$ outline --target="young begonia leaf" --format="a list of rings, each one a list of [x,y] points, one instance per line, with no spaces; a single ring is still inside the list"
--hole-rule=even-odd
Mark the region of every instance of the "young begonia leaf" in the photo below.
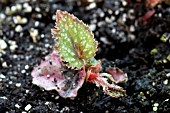
[[[97,42],[96,42],[92,33],[92,32],[87,25],[86,25],[81,21],[73,15],[69,14],[68,12],[64,11],[57,10],[56,15],[56,28],[54,29],[52,29],[52,34],[55,39],[57,43],[55,47],[60,54],[61,60],[67,63],[66,67],[67,66],[70,67],[73,69],[80,69],[84,66],[85,66],[89,59],[95,56],[95,54],[97,50]]]
[[[101,75],[102,73],[96,77],[96,79],[91,80],[91,82],[96,84],[97,87],[101,87],[100,86],[102,87],[104,92],[108,95],[112,97],[117,98],[122,96],[126,96],[126,92],[127,91],[123,90],[123,88],[113,83],[111,84],[109,83],[107,78],[105,78]]]
[[[33,78],[33,84],[37,85],[47,90],[54,90],[58,91],[59,95],[64,98],[73,98],[77,96],[77,93],[80,87],[81,88],[86,78],[87,82],[95,83],[98,87],[102,86],[104,92],[109,95],[116,98],[121,96],[125,96],[126,94],[125,90],[114,83],[122,82],[127,80],[127,75],[119,69],[113,67],[101,66],[101,61],[94,58],[95,54],[97,50],[97,42],[94,40],[92,32],[89,29],[83,22],[79,20],[74,16],[66,12],[60,11],[55,12],[57,16],[56,23],[56,29],[52,29],[53,36],[56,40],[57,44],[54,51],[50,55],[46,56],[44,61],[42,61],[40,65],[35,68],[34,69],[31,74]]]
[[[126,73],[124,73],[119,69],[120,70],[116,70],[116,68],[108,68],[108,70],[106,70],[112,74],[106,73],[100,73],[102,66],[101,68],[100,61],[99,63],[95,65],[88,68],[86,77],[86,81],[96,84],[97,87],[102,87],[104,92],[108,95],[112,97],[117,98],[122,96],[126,96],[126,91],[121,87],[115,84],[116,83],[124,81],[127,79]],[[111,80],[112,82],[113,83],[109,83],[108,80]]]
[[[109,67],[108,69],[107,67],[105,71],[110,74],[115,83],[126,82],[128,78],[126,73],[125,73],[121,70],[119,68],[113,67]]]
[[[51,54],[45,57],[45,61],[42,61],[40,65],[35,68],[34,69],[31,74],[33,78],[33,84],[34,84],[43,88],[46,90],[54,90],[58,91],[59,95],[64,98],[73,98],[77,96],[77,91],[78,93],[79,88],[81,88],[84,82],[85,78],[85,74],[84,69],[78,70],[71,70],[66,67],[63,66],[57,53],[55,52],[57,51],[53,51]]]

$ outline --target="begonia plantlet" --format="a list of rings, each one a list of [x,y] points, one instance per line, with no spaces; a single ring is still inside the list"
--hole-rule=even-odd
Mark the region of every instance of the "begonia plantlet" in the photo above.
[[[56,26],[51,31],[54,39],[56,43],[53,51],[50,55],[46,56],[44,61],[42,61],[40,65],[34,68],[31,74],[33,78],[33,84],[37,85],[47,90],[56,90],[61,97],[74,99],[77,95],[78,91],[82,86],[85,81],[93,83],[98,87],[102,87],[104,92],[108,95],[115,98],[126,95],[126,91],[121,87],[115,84],[122,82],[127,82],[127,74],[121,70],[115,67],[108,67],[104,70],[105,72],[102,71],[102,65],[100,60],[96,60],[95,57],[97,51],[98,43],[95,39],[93,34],[89,27],[76,17],[68,12],[64,11],[56,10]]]
[[[153,8],[157,5],[163,2],[166,4],[170,5],[170,0],[147,0],[146,2],[146,6],[150,8]]]

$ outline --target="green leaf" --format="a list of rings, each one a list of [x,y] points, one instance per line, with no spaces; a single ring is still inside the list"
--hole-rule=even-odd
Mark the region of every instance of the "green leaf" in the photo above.
[[[98,44],[95,40],[93,35],[92,32],[87,25],[86,25],[81,21],[73,15],[69,14],[68,12],[57,10],[56,15],[56,29],[52,29],[52,33],[54,38],[56,39],[57,44],[55,47],[56,50],[59,51],[60,56],[62,60],[63,61],[67,63],[67,66],[75,69],[79,69],[86,65],[86,64],[90,58],[94,57],[97,50],[97,46]]]

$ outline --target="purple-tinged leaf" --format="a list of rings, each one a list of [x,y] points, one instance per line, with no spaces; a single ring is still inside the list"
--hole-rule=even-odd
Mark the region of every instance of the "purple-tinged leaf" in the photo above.
[[[112,68],[106,68],[106,72],[112,75],[113,78],[115,83],[126,82],[128,78],[126,73],[125,73],[121,70],[115,67],[110,67]]]
[[[100,62],[94,66],[89,67],[87,71],[86,81],[96,84],[97,88],[98,87],[102,86],[104,92],[108,95],[112,97],[117,98],[123,96],[127,95],[126,94],[126,93],[125,89],[124,91],[123,88],[120,87],[113,83],[116,81],[114,80],[113,79],[112,75],[111,75],[107,73],[98,73],[101,71],[101,67]],[[108,81],[109,78],[112,82],[112,83],[111,85]]]
[[[45,61],[42,61],[41,64],[34,69],[31,74],[33,78],[33,84],[34,84],[43,88],[46,90],[54,90],[58,91],[59,95],[64,98],[73,98],[77,96],[77,93],[80,87],[82,87],[83,83],[84,83],[85,75],[84,69],[78,70],[71,70],[66,67],[62,65],[61,61],[58,55],[54,50],[51,54],[45,57]]]

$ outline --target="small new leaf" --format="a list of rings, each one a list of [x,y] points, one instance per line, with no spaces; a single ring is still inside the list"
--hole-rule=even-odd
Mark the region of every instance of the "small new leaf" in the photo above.
[[[86,25],[81,21],[73,15],[69,14],[68,12],[57,10],[56,15],[56,28],[54,29],[52,29],[52,34],[55,39],[57,43],[57,44],[55,47],[56,50],[59,51],[60,55],[62,61],[66,62],[68,67],[70,67],[73,69],[80,69],[84,66],[86,65],[90,58],[94,57],[97,50],[97,42],[96,42],[92,33],[92,32],[87,25]]]

